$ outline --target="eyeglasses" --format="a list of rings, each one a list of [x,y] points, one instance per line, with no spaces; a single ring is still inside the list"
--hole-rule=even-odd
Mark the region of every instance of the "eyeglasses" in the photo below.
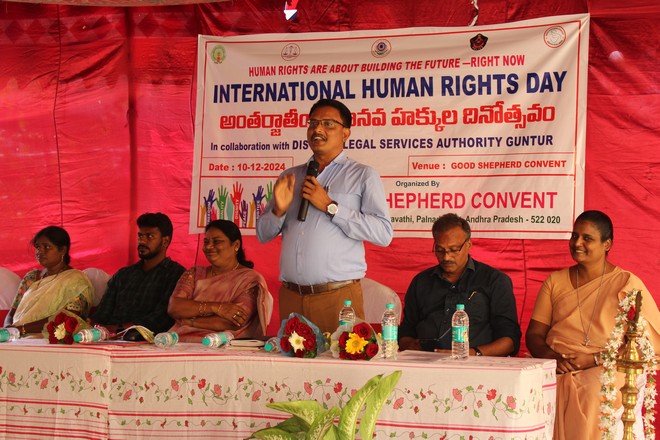
[[[446,250],[441,248],[437,248],[434,244],[433,251],[436,255],[442,256],[446,255],[455,256],[459,254],[462,250],[465,245],[470,239],[469,236],[462,244],[458,249],[452,249]]]
[[[343,127],[347,127],[342,123],[333,119],[325,119],[319,120],[311,119],[307,121],[308,127],[312,129],[316,128],[319,125],[326,129],[334,129],[338,125]]]

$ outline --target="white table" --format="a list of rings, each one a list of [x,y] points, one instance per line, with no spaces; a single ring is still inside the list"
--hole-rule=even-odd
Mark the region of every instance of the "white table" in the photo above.
[[[395,361],[373,360],[369,362],[333,359],[327,352],[315,359],[298,359],[256,351],[238,351],[231,349],[208,349],[199,344],[181,344],[170,349],[159,349],[152,345],[49,345],[43,340],[23,340],[0,344],[0,429],[7,438],[125,439],[146,438],[203,438],[242,439],[259,429],[276,424],[290,416],[266,407],[267,402],[315,399],[325,407],[344,404],[372,376],[402,370],[402,376],[383,408],[376,427],[375,438],[422,439],[468,439],[551,439],[555,408],[555,361],[538,359],[474,357],[460,363],[432,353],[405,352]]]

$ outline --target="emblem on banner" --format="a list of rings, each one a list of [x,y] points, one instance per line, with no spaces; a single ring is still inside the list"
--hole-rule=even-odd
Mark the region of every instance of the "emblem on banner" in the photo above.
[[[218,45],[214,46],[211,52],[211,57],[214,63],[217,64],[221,64],[224,60],[226,57],[226,52],[225,48],[221,45]]]
[[[371,49],[371,52],[374,57],[381,58],[387,56],[391,51],[391,45],[389,41],[385,39],[379,39],[374,42]]]
[[[296,59],[300,54],[300,48],[297,44],[293,43],[288,43],[290,44],[285,45],[281,52],[281,56],[283,60],[290,61]]]
[[[482,49],[486,46],[488,39],[488,38],[480,33],[470,39],[470,46],[472,50],[477,51],[481,50]]]
[[[565,42],[566,38],[566,32],[562,27],[558,26],[554,26],[547,29],[544,34],[544,38],[545,42],[549,47],[554,48],[560,47]]]

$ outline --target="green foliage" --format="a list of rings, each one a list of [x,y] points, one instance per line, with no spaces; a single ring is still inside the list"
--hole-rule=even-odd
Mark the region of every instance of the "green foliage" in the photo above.
[[[268,440],[354,440],[356,435],[358,419],[364,407],[359,429],[361,439],[372,439],[377,419],[385,402],[399,380],[402,372],[398,370],[388,376],[378,375],[373,377],[359,390],[348,401],[343,410],[333,406],[326,412],[316,400],[283,402],[267,404],[268,407],[290,413],[292,417],[271,428],[262,429],[252,434],[250,438]],[[338,427],[334,425],[334,420],[339,417]]]

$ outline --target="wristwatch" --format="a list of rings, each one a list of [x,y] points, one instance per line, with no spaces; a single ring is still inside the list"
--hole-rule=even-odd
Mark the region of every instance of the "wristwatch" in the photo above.
[[[483,356],[482,352],[480,351],[478,347],[473,347],[474,352],[475,350],[475,355],[478,356]]]
[[[326,214],[331,217],[335,217],[333,216],[336,215],[338,211],[338,206],[337,202],[333,201],[331,201],[331,203],[327,205],[326,210]]]

